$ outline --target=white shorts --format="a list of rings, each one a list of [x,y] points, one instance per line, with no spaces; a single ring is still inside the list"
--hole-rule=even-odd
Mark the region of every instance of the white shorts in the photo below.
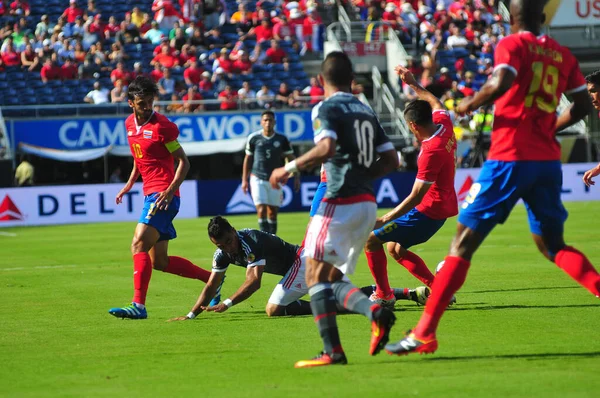
[[[283,199],[281,189],[275,189],[271,187],[269,181],[263,180],[251,174],[250,179],[250,188],[251,194],[253,201],[256,206],[261,205],[267,205],[271,206],[280,207]]]
[[[308,294],[308,288],[305,277],[306,264],[308,257],[305,250],[303,248],[293,265],[283,278],[279,282],[274,289],[267,303],[283,306],[286,306],[298,300],[305,295]],[[348,278],[344,276],[343,280],[349,282]]]
[[[306,251],[309,258],[330,263],[345,274],[353,274],[360,254],[363,250],[369,235],[372,231],[376,220],[377,205],[373,202],[366,201],[357,203],[340,205],[326,202],[321,202],[320,206],[309,227],[306,239]]]

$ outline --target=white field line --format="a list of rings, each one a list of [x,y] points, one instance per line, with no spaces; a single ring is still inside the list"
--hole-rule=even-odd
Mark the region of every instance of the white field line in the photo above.
[[[67,265],[43,266],[27,267],[3,268],[0,268],[0,271],[12,271],[31,270],[35,270],[52,269],[69,268],[73,268],[77,267],[77,265],[69,264]]]
[[[0,236],[12,237],[16,237],[17,235],[16,233],[12,233],[8,232],[0,231]]]

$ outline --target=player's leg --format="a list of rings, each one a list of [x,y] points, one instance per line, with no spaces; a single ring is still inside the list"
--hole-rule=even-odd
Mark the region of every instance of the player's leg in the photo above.
[[[405,288],[391,288],[393,292],[394,296],[396,300],[407,300],[412,301],[425,306],[427,299],[430,294],[430,289],[424,286],[422,286],[415,289]],[[367,296],[370,297],[375,293],[376,289],[376,285],[368,285],[360,288],[361,292]]]
[[[444,261],[444,265],[435,277],[425,309],[417,325],[410,334],[397,343],[386,346],[386,350],[390,353],[404,355],[414,352],[430,353],[437,350],[436,331],[440,320],[455,294],[463,284],[470,267],[472,256],[492,229],[499,223],[503,223],[520,197],[523,185],[527,186],[534,177],[529,174],[530,170],[518,168],[518,162],[503,162],[489,161],[484,164],[477,183],[472,186],[469,194],[462,205],[456,234],[451,245],[450,252]]]
[[[258,179],[256,176],[252,175],[250,177],[250,187],[251,195],[257,211],[259,230],[269,232],[269,228],[267,220],[267,208],[266,203],[267,195],[266,186],[262,184],[262,180]]]
[[[376,302],[387,307],[393,308],[395,301],[392,290],[389,283],[387,268],[387,257],[383,247],[384,241],[379,238],[375,232],[380,230],[376,230],[371,232],[364,247],[365,255],[367,259],[368,266],[376,284],[376,290],[370,298],[372,302]],[[387,225],[381,230],[395,226],[394,222]]]
[[[562,188],[562,174],[560,162],[539,162],[540,170],[540,177],[538,182],[533,186],[531,191],[524,197],[529,218],[530,228],[535,243],[541,253],[594,295],[600,296],[600,275],[585,255],[573,247],[566,245],[564,241],[564,223],[569,215],[562,203],[560,196]]]
[[[308,315],[312,314],[310,302],[299,299],[308,293],[308,289],[306,279],[306,265],[307,257],[303,249],[301,250],[293,265],[275,287],[268,301],[266,311],[268,316],[295,315]]]
[[[270,234],[276,234],[277,232],[277,217],[279,208],[278,206],[268,205],[267,208],[267,220]]]
[[[428,287],[432,286],[434,280],[434,276],[427,266],[422,258],[415,253],[406,249],[400,243],[389,242],[387,246],[388,251],[398,264],[402,265],[406,269],[421,282]]]
[[[211,272],[194,265],[191,261],[181,257],[168,255],[168,240],[159,240],[149,252],[152,263],[154,269],[168,273],[181,276],[187,278],[200,280],[206,283],[210,276]]]
[[[256,204],[257,213],[259,229],[260,230],[265,232],[269,232],[269,226],[267,218],[267,205],[263,204]]]

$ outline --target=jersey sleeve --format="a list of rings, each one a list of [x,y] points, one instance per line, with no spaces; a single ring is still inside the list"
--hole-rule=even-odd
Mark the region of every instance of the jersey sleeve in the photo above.
[[[522,49],[515,37],[517,36],[513,35],[500,40],[496,48],[494,56],[494,62],[495,66],[494,71],[504,68],[512,71],[517,77],[523,61]]]
[[[255,146],[255,141],[254,139],[255,135],[253,134],[249,136],[247,140],[246,145],[245,151],[246,155],[252,155],[254,154]]]
[[[377,153],[382,153],[391,150],[395,150],[394,146],[389,139],[385,132],[383,128],[376,117],[374,118],[375,124],[376,134],[375,141],[375,145]]]
[[[173,122],[168,121],[161,130],[165,145],[168,150],[172,153],[181,147],[177,139],[179,135],[179,130],[177,126]]]
[[[321,102],[315,106],[312,111],[311,116],[314,134],[314,143],[316,144],[324,138],[331,138],[337,140],[337,134],[335,130],[335,118],[329,107],[325,106],[323,102]]]
[[[260,239],[264,237],[260,235],[265,234],[265,233],[261,231],[251,230],[244,230],[248,239],[241,239],[242,248],[246,255],[247,264],[247,268],[252,268],[258,266],[266,266],[266,257],[264,251],[265,242]]]
[[[587,83],[580,69],[579,63],[576,58],[572,55],[570,51],[565,49],[569,61],[568,62],[567,67],[570,72],[565,92],[565,94],[570,95],[574,93],[582,91],[587,90]]]
[[[220,273],[225,272],[230,264],[230,262],[224,254],[220,249],[219,249],[215,251],[213,258],[212,268],[212,272],[218,272]]]
[[[441,170],[441,163],[437,161],[434,151],[426,151],[422,152],[418,159],[417,163],[418,169],[416,180],[423,182],[426,184],[431,184],[435,183],[439,174]]]
[[[289,140],[286,136],[282,135],[282,153],[284,157],[295,154],[291,146],[291,144]]]
[[[444,125],[449,124],[447,123],[452,124],[452,121],[449,112],[445,110],[439,109],[434,111],[433,110],[432,118],[434,123],[436,124],[440,124]]]

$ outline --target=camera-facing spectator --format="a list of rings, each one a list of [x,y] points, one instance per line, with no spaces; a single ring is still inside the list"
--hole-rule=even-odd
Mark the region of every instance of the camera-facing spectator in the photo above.
[[[83,18],[83,10],[77,6],[77,0],[70,0],[69,3],[69,7],[65,10],[61,16],[65,18],[67,22],[71,24],[74,23],[77,16],[82,16]]]
[[[303,94],[311,97],[310,104],[313,105],[321,101],[324,94],[324,90],[319,83],[318,79],[315,77],[311,77],[310,81],[310,85],[305,88],[302,92]]]
[[[204,94],[205,93],[212,92],[213,90],[213,83],[211,80],[211,76],[210,72],[206,71],[201,74],[201,80],[199,83],[199,87],[200,91]]]
[[[111,91],[111,101],[112,103],[116,103],[127,102],[128,97],[127,96],[127,87],[124,81],[120,79],[118,79],[114,82],[115,86]]]
[[[159,79],[157,84],[161,100],[168,100],[175,91],[175,87],[176,83],[175,79],[172,77],[170,69],[164,67],[163,72],[163,77]]]
[[[188,88],[187,93],[183,97],[184,104],[183,108],[185,113],[192,113],[198,111],[202,111],[204,108],[202,104],[189,103],[192,101],[199,101],[204,100],[202,96],[198,91],[197,86],[192,86]]]
[[[190,66],[184,70],[183,75],[185,83],[189,87],[194,86],[198,86],[201,80],[201,76],[204,71],[203,69],[198,67],[198,62],[194,59],[190,61]]]
[[[257,103],[260,108],[268,109],[272,108],[274,103],[275,97],[275,93],[269,89],[268,85],[263,85],[260,90],[256,93]]]
[[[276,94],[276,106],[280,108],[284,107],[288,105],[290,96],[292,93],[287,84],[288,83],[282,82],[279,87],[278,91]]]
[[[85,102],[93,104],[104,104],[109,102],[109,94],[110,96],[109,90],[101,86],[100,82],[95,82],[93,87],[94,89],[87,94],[84,99]]]
[[[269,18],[264,18],[260,23],[260,25],[254,28],[253,32],[255,36],[258,43],[265,41],[271,40],[274,38],[273,27]]]
[[[256,93],[251,87],[249,81],[244,81],[241,88],[238,91],[238,96],[241,101],[244,108],[247,109],[255,109],[257,105],[256,102]]]
[[[125,64],[122,62],[118,62],[117,65],[116,69],[115,69],[111,72],[110,77],[111,81],[115,84],[116,87],[116,81],[120,80],[126,85],[128,85],[131,80],[132,80],[130,72],[128,72],[125,68]]]
[[[44,61],[44,65],[41,69],[40,74],[42,82],[46,83],[51,80],[61,80],[61,69],[55,63],[52,58],[48,58]]]
[[[282,63],[283,59],[287,56],[286,52],[282,49],[281,49],[277,40],[271,40],[271,44],[270,48],[266,50],[267,61],[269,64],[278,63]]]
[[[150,72],[149,76],[157,83],[164,75],[163,69],[161,65],[158,63],[157,62],[154,66],[154,69]]]
[[[64,63],[61,67],[61,78],[64,80],[73,80],[78,78],[78,68],[71,58],[66,58],[65,62]]]
[[[252,63],[251,61],[248,53],[242,50],[243,51],[239,51],[240,58],[235,61],[233,65],[233,69],[238,73],[244,75],[246,75],[252,73]]]
[[[226,85],[225,89],[219,93],[218,98],[221,102],[220,107],[221,110],[234,110],[238,109],[237,94],[230,85]]]
[[[156,21],[152,21],[151,24],[151,28],[143,34],[143,38],[150,41],[152,44],[156,44],[156,45],[160,44],[162,40],[164,37],[164,33],[160,30],[159,25]]]
[[[168,69],[179,66],[179,60],[176,56],[172,54],[168,45],[166,45],[161,47],[161,53],[155,56],[150,63],[153,67],[157,63],[161,65],[164,68]]]

